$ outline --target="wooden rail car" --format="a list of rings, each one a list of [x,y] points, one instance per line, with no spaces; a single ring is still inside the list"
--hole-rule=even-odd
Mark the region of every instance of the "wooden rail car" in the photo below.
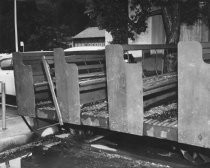
[[[117,67],[116,68],[125,64],[124,60],[124,53],[118,57],[120,62],[115,64],[112,60],[107,59],[108,64],[105,64],[105,51],[79,52],[68,52],[64,53],[62,49],[55,49],[54,54],[53,52],[17,53],[14,57],[14,64],[16,83],[16,87],[18,91],[17,101],[20,115],[28,115],[28,116],[55,120],[56,116],[55,109],[50,96],[48,84],[42,63],[41,58],[45,55],[51,68],[52,74],[56,89],[58,102],[61,110],[64,122],[74,124],[78,124],[94,126],[116,130],[111,124],[112,116],[111,118],[112,112],[109,116],[108,107],[106,69],[106,67]],[[143,93],[139,97],[139,92],[133,92],[130,96],[137,97],[135,101],[139,103],[135,108],[135,102],[132,108],[139,114],[138,110],[144,108],[148,107],[160,101],[176,95],[177,79],[175,74],[159,74],[158,76],[148,77],[143,77],[141,63],[131,65],[131,73],[129,81],[133,84],[130,87],[132,92],[133,87],[137,87],[140,92],[143,85]],[[176,50],[176,47],[172,46],[165,46],[153,45],[154,50],[166,50]],[[143,46],[141,49],[150,51],[151,45]],[[112,82],[118,82],[119,86],[123,83],[119,83],[115,78]],[[116,100],[109,100],[110,108],[111,104]],[[121,131],[124,132],[138,134],[138,133],[127,131]],[[144,104],[139,100],[145,99]],[[108,81],[108,85],[113,83]],[[125,72],[123,68],[121,72]],[[126,81],[127,80],[125,75],[124,77]],[[135,93],[137,95],[131,95]]]
[[[70,124],[94,126],[120,132],[143,136],[147,136],[170,140],[192,145],[209,148],[209,116],[208,112],[209,108],[209,77],[205,74],[208,70],[207,64],[210,51],[210,43],[201,44],[196,42],[180,42],[178,46],[178,78],[177,72],[165,73],[156,69],[153,76],[145,76],[144,69],[143,59],[134,63],[127,63],[124,59],[124,54],[129,51],[136,50],[140,50],[148,54],[144,58],[148,55],[164,59],[165,54],[177,53],[177,47],[173,45],[110,45],[105,48],[107,50],[82,52],[65,52],[61,49],[55,49],[54,52],[34,54],[30,53],[18,53],[14,54],[14,64],[18,105],[20,115],[56,120],[55,109],[48,92],[46,79],[41,61],[43,55],[47,56],[47,60],[51,68],[53,78],[59,106],[61,110],[63,121]],[[36,87],[39,88],[37,93]]]

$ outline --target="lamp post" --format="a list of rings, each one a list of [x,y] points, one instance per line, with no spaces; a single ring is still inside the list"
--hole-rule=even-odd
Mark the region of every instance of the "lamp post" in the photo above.
[[[15,33],[15,51],[18,52],[18,38],[17,25],[17,2],[18,1],[14,0],[14,19]]]

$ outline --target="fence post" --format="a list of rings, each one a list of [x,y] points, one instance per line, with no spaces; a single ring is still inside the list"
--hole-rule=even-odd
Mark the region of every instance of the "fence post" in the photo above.
[[[0,82],[1,83],[1,87],[2,101],[2,130],[5,130],[6,128],[6,98],[5,87],[5,83],[4,82]]]

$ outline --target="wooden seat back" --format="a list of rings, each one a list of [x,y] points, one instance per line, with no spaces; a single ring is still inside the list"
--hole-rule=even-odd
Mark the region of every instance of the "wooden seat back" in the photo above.
[[[210,126],[209,128],[210,120],[209,110],[210,108],[210,75],[208,74],[210,71],[209,59],[210,51],[210,43],[201,43],[194,41],[179,42],[178,47],[178,109],[178,142],[208,148],[210,147]]]

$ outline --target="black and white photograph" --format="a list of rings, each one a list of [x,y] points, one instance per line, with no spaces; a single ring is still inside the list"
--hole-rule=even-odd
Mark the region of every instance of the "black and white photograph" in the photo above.
[[[0,168],[210,168],[210,73],[210,29],[210,0],[205,0],[0,0]]]

